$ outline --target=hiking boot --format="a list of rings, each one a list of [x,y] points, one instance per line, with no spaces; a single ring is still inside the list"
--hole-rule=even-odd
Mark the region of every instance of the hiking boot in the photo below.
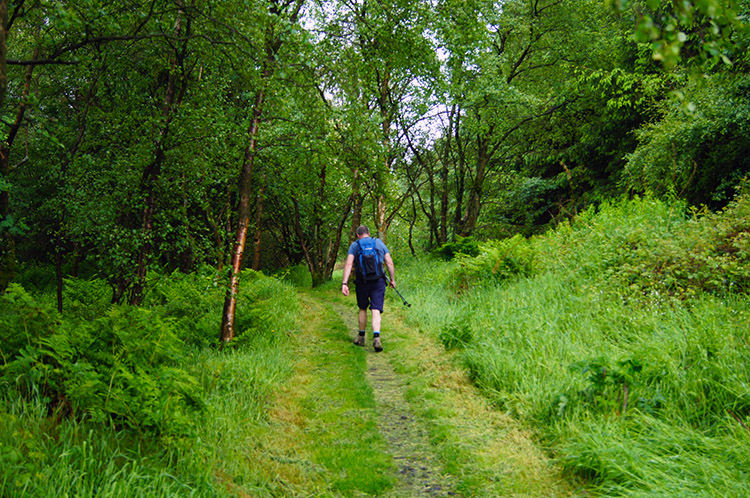
[[[354,340],[354,344],[358,346],[364,347],[365,345],[365,337],[363,336],[359,336]]]
[[[380,337],[377,337],[373,338],[373,345],[375,352],[381,352],[383,349],[381,342]]]

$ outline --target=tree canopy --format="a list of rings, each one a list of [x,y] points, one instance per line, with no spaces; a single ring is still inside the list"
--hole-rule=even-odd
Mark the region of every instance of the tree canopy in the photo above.
[[[537,233],[592,204],[625,194],[646,193],[683,198],[692,204],[720,208],[732,198],[734,188],[750,169],[747,1],[608,1],[582,0],[431,1],[177,0],[0,1],[0,74],[3,139],[0,148],[0,289],[8,286],[18,265],[55,264],[60,285],[64,275],[96,274],[108,280],[115,300],[137,304],[148,290],[150,271],[191,271],[201,264],[213,265],[227,286],[228,308],[242,267],[268,271],[304,263],[315,286],[328,280],[356,225],[366,224],[400,250],[426,251],[461,237],[494,238]]]

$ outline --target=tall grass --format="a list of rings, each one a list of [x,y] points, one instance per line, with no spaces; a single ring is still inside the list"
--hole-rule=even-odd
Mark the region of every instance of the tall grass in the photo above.
[[[284,338],[298,326],[299,303],[293,287],[252,272],[244,274],[238,311],[239,339],[234,347],[221,351],[206,346],[217,338],[222,292],[216,285],[211,271],[203,274],[164,276],[155,281],[143,312],[150,321],[156,346],[167,336],[182,344],[178,363],[152,371],[139,370],[139,383],[132,388],[157,394],[160,375],[173,375],[179,370],[183,379],[193,379],[201,404],[179,431],[155,430],[148,425],[122,425],[113,417],[94,420],[83,404],[75,413],[68,413],[65,403],[54,404],[33,381],[30,388],[19,392],[12,378],[0,381],[0,496],[29,497],[48,496],[115,497],[232,496],[264,489],[269,484],[255,474],[252,464],[245,458],[247,447],[265,422],[268,407],[279,384],[289,377],[293,363]],[[33,296],[21,290],[2,301],[4,326],[24,328],[31,317],[60,337],[69,337],[81,316],[94,322],[74,332],[80,337],[95,332],[101,340],[85,342],[91,349],[87,356],[78,355],[78,362],[56,367],[71,369],[73,381],[77,368],[86,374],[108,363],[95,364],[96,359],[109,355],[96,316],[105,314],[108,325],[126,335],[131,326],[143,327],[144,323],[131,321],[135,314],[124,308],[109,309],[106,293],[97,281],[70,281],[66,295],[67,313],[59,316],[47,306],[45,295]],[[36,332],[32,331],[18,348],[20,356],[32,354]],[[5,356],[0,372],[21,371],[24,364]],[[46,355],[33,362],[34,368],[45,370]],[[94,366],[82,370],[83,358]],[[56,375],[68,375],[61,369]],[[125,370],[116,375],[129,375]]]
[[[747,224],[743,206],[709,218],[684,217],[682,207],[645,198],[602,207],[547,235],[526,241],[518,254],[531,254],[533,273],[497,280],[498,261],[487,260],[487,249],[468,264],[460,259],[447,263],[429,261],[429,273],[422,264],[401,266],[400,287],[413,295],[412,323],[441,339],[446,347],[458,348],[471,376],[498,408],[510,412],[531,425],[566,469],[591,480],[593,489],[610,496],[750,496],[750,476],[744,463],[750,461],[750,300],[747,295],[728,292],[733,281],[742,283],[743,274],[734,270],[729,258],[741,257],[740,249],[718,254],[705,248],[721,245],[708,239],[711,230],[735,237]],[[468,271],[474,279],[485,269],[480,285],[462,286]],[[714,272],[723,272],[724,283],[718,286],[709,279]]]

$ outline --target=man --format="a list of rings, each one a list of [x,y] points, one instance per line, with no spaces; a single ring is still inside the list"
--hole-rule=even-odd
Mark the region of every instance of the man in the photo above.
[[[350,245],[343,273],[342,292],[346,297],[350,295],[348,283],[352,268],[356,267],[356,276],[355,281],[357,302],[359,310],[358,321],[359,329],[358,336],[354,343],[359,346],[364,346],[367,320],[367,308],[371,308],[373,336],[373,348],[377,353],[383,350],[380,337],[381,325],[381,315],[383,309],[386,286],[386,280],[382,265],[384,261],[390,276],[390,286],[396,288],[394,264],[388,249],[380,239],[370,237],[369,229],[365,226],[359,226],[356,231],[357,240]],[[377,274],[372,273],[377,270]]]

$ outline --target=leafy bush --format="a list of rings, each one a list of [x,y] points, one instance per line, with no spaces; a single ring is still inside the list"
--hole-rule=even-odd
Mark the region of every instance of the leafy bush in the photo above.
[[[627,156],[625,179],[630,187],[640,191],[644,189],[655,194],[680,193],[693,204],[711,204],[714,208],[722,206],[732,197],[732,189],[750,169],[750,139],[750,115],[748,103],[750,79],[745,72],[732,75],[720,72],[691,80],[685,88],[685,100],[666,101],[662,106],[662,118],[636,131],[639,144],[635,151]],[[686,102],[690,107],[686,113]]]
[[[18,266],[15,277],[13,281],[30,291],[45,292],[54,292],[57,286],[55,268],[53,265],[40,263],[36,264],[30,263],[25,263]]]
[[[96,281],[91,282],[71,281],[68,286],[75,313],[66,318],[40,303],[17,284],[13,284],[0,299],[3,321],[0,331],[4,361],[0,373],[3,391],[16,392],[27,398],[36,398],[52,412],[99,421],[111,420],[116,424],[161,434],[182,434],[189,430],[195,415],[203,407],[197,381],[180,366],[187,361],[183,343],[174,333],[174,321],[146,308],[91,306],[80,301],[90,299],[96,305],[97,299],[106,300],[106,285]]]
[[[37,398],[52,411],[101,422],[109,420],[118,425],[125,425],[140,431],[153,431],[158,434],[183,434],[190,430],[196,415],[202,408],[201,393],[196,379],[181,367],[187,360],[182,343],[173,332],[173,323],[147,308],[115,307],[94,321],[61,321],[52,334],[37,337],[1,370],[6,389],[15,389],[23,396]]]
[[[705,292],[721,295],[732,293],[745,293],[750,291],[750,195],[742,194],[721,213],[696,214],[693,220],[674,231],[668,236],[661,237],[648,244],[631,247],[631,257],[619,267],[612,268],[609,273],[618,284],[631,289],[633,295],[647,296],[657,299],[668,297],[683,299],[693,297]]]
[[[215,268],[205,266],[189,274],[176,271],[169,275],[150,275],[151,285],[144,301],[144,305],[157,309],[166,317],[171,319],[177,336],[187,344],[202,347],[210,346],[216,343],[219,333],[220,313],[224,302],[225,290],[218,282]]]
[[[534,253],[522,235],[517,235],[511,238],[499,241],[489,241],[481,245],[479,254],[472,256],[461,253],[455,257],[459,265],[453,272],[453,279],[462,290],[470,286],[488,282],[495,284],[516,276],[528,276],[532,274]]]
[[[110,306],[112,299],[112,288],[104,279],[88,279],[64,278],[63,294],[64,312],[65,316],[75,317],[86,320],[94,320],[105,310]]]
[[[54,333],[57,323],[57,311],[49,306],[36,300],[19,284],[11,283],[5,293],[0,295],[0,355],[4,364],[12,360],[24,346],[33,344],[41,337],[48,336]]]
[[[479,255],[480,251],[479,243],[471,237],[465,237],[457,236],[455,242],[449,242],[441,246],[433,252],[445,260],[450,260],[460,254],[461,254],[473,257]]]

